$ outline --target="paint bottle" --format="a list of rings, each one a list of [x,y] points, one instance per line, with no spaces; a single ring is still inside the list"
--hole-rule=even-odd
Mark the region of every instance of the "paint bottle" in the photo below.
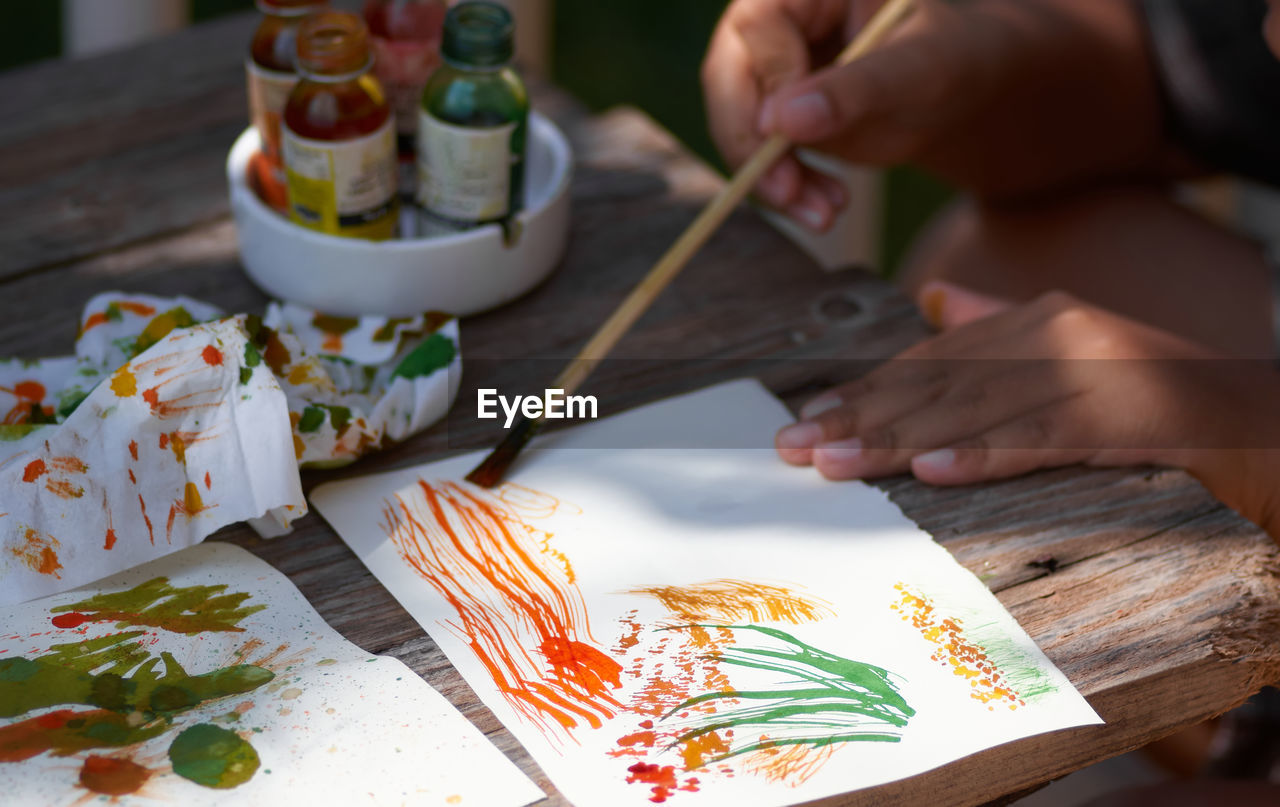
[[[287,180],[290,218],[303,227],[339,236],[382,240],[394,237],[397,217],[395,119],[383,89],[373,73],[367,28],[359,16],[337,11],[308,16],[298,31],[298,68],[301,78],[289,97],[285,110],[282,143]]]
[[[283,211],[287,206],[287,195],[281,150],[281,122],[287,98],[299,79],[295,67],[297,30],[304,16],[326,7],[328,0],[257,0],[257,5],[263,16],[253,36],[245,62],[251,122],[260,134],[262,145],[260,153],[250,163],[250,181],[264,201]]]
[[[522,208],[529,101],[525,86],[510,64],[514,47],[514,21],[508,9],[495,3],[476,0],[455,5],[446,16],[442,41],[442,64],[425,88],[419,115],[418,142],[418,202],[422,209],[420,232],[425,236],[457,232],[494,222],[501,224],[510,242],[515,214]]]
[[[416,187],[416,133],[418,122],[418,109],[424,88],[440,62],[440,46],[446,7],[444,0],[366,0],[363,13],[371,34],[371,43],[375,58],[375,73],[386,90],[396,118],[400,193],[403,198],[412,200]]]

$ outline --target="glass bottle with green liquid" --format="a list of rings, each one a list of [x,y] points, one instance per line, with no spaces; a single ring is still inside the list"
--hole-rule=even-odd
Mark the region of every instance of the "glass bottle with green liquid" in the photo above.
[[[491,223],[501,224],[508,244],[514,239],[514,218],[523,206],[526,143],[528,131],[529,102],[526,87],[510,65],[514,47],[514,19],[504,6],[482,0],[470,0],[454,6],[446,16],[441,47],[442,63],[424,90],[418,128],[418,203],[422,210],[418,235],[429,236],[460,232]]]

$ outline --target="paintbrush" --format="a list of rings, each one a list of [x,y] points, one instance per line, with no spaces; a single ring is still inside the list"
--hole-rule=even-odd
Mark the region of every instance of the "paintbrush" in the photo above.
[[[550,389],[562,390],[565,396],[571,395],[590,374],[596,362],[604,358],[718,228],[764,174],[792,145],[785,136],[773,135],[749,158],[608,319],[554,381]],[[520,452],[539,429],[543,419],[522,417],[481,463],[466,476],[467,481],[488,488],[499,483]],[[843,65],[855,60],[877,45],[911,10],[914,0],[889,0],[836,59],[836,64]]]

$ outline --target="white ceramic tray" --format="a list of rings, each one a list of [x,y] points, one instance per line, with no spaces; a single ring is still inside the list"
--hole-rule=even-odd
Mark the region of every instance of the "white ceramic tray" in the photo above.
[[[563,255],[569,232],[572,155],[566,137],[550,120],[535,112],[530,117],[524,210],[517,216],[522,229],[518,242],[511,249],[504,246],[500,227],[493,225],[458,234],[426,239],[400,239],[380,242],[331,236],[300,228],[263,203],[248,185],[247,164],[261,144],[256,130],[249,128],[238,138],[227,159],[231,206],[238,234],[241,257],[250,279],[272,296],[332,314],[406,316],[432,309],[463,316],[496,307],[525,293],[548,276]]]

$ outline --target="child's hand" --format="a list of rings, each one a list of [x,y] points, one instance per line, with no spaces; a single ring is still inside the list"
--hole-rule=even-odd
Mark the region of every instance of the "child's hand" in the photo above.
[[[1174,335],[1103,310],[1057,292],[1014,307],[945,283],[927,285],[921,296],[927,313],[944,331],[861,378],[816,398],[802,409],[802,421],[779,432],[775,442],[782,458],[795,465],[812,464],[829,479],[870,478],[909,471],[931,484],[952,485],[1009,477],[1036,469],[1080,463],[1096,466],[1159,464],[1183,467],[1199,477],[1215,495],[1280,537],[1280,434],[1280,379],[1264,362],[1230,359]]]

